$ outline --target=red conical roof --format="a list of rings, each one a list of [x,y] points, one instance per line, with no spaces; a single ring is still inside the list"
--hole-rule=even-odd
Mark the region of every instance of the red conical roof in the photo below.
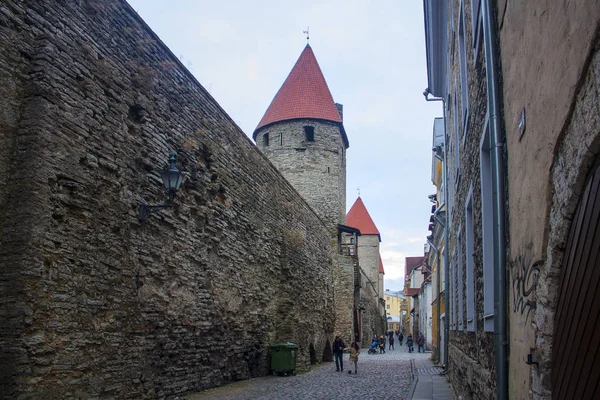
[[[346,225],[359,229],[362,235],[381,235],[377,228],[369,214],[361,198],[359,196],[346,216]]]
[[[302,118],[310,118],[321,119],[341,123],[342,120],[311,47],[307,44],[289,75],[277,93],[255,130],[253,137],[256,138],[256,134],[259,129],[270,124],[281,121]]]

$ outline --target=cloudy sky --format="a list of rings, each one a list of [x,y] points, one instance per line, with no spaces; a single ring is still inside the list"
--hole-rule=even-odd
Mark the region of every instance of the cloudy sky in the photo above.
[[[435,192],[430,179],[433,118],[442,114],[439,102],[425,102],[422,92],[427,87],[422,2],[399,0],[253,0],[206,1],[190,0],[127,0],[145,21],[221,105],[249,137],[306,45],[306,35],[302,32],[309,28],[311,45],[335,101],[344,105],[344,124],[350,143],[347,156],[347,209],[351,207],[357,197],[357,188],[382,237],[381,253],[385,270],[385,289],[402,290],[405,256],[422,256],[431,207],[427,195]]]

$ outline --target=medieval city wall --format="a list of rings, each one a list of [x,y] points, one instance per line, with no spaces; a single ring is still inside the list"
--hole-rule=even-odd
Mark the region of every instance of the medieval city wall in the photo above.
[[[256,136],[257,145],[282,174],[298,191],[334,231],[339,223],[345,224],[346,205],[345,200],[346,167],[345,148],[338,123],[308,119],[301,120],[282,121],[261,129]],[[304,126],[314,127],[314,141],[307,141],[305,137]],[[264,141],[264,134],[268,134],[268,146]]]
[[[322,357],[333,333],[333,289],[329,230],[299,195],[252,144],[231,119],[124,1],[67,0],[50,2],[6,0],[0,6],[0,220],[0,347],[0,392],[4,398],[159,398],[196,391],[268,373],[268,343],[290,340],[299,344],[298,369],[303,370]],[[179,168],[188,174],[172,208],[138,222],[139,203],[163,204],[165,197],[158,174],[169,153],[177,153]]]

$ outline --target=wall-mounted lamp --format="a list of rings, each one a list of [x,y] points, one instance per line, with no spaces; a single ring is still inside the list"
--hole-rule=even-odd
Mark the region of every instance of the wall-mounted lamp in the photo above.
[[[180,187],[183,180],[184,174],[176,168],[176,154],[171,154],[168,160],[169,164],[161,173],[161,177],[168,197],[166,204],[154,205],[140,204],[139,217],[140,222],[145,221],[149,216],[151,214],[160,210],[171,207],[176,193]]]

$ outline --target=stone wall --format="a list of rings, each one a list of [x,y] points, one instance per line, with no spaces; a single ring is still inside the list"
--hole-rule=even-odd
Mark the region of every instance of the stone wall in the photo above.
[[[336,319],[334,335],[340,335],[348,347],[354,339],[354,315],[355,297],[354,293],[355,265],[358,261],[353,257],[336,254],[334,260],[333,276],[334,278],[334,296],[336,315]]]
[[[346,190],[346,152],[338,123],[305,119],[279,122],[260,130],[257,134],[257,145],[282,174],[335,232],[338,224],[344,224],[346,208],[345,200]],[[305,137],[304,126],[314,127],[314,141],[307,141]],[[269,137],[269,145],[265,145],[263,138],[266,133]]]
[[[454,28],[454,35],[451,31],[447,37],[454,38],[452,61],[450,65],[450,82],[447,118],[448,168],[448,190],[450,218],[450,225],[448,235],[448,256],[454,273],[447,278],[456,283],[449,286],[453,292],[448,298],[448,309],[445,323],[451,323],[449,310],[454,310],[455,314],[462,324],[457,323],[457,328],[450,327],[448,362],[449,379],[457,394],[466,399],[481,399],[495,397],[496,388],[495,369],[495,355],[492,332],[485,332],[483,326],[484,311],[482,225],[481,181],[480,170],[480,146],[486,120],[487,104],[485,64],[482,40],[477,52],[473,45],[470,2],[455,0],[452,8],[454,23],[449,24],[449,29]],[[475,312],[476,332],[466,331],[467,288],[465,282],[466,272],[465,229],[466,219],[465,207],[470,191],[472,195],[473,213]],[[460,9],[461,2],[464,8],[464,23],[467,77],[467,104],[463,104],[460,64],[459,25],[461,20]],[[463,281],[459,280],[458,268],[462,269]],[[459,252],[459,235],[462,235],[462,248]],[[462,302],[462,316],[457,313]],[[461,292],[458,285],[462,285],[462,297],[459,297]]]
[[[376,293],[379,289],[379,237],[376,235],[362,235],[358,237],[358,255],[360,262],[361,269],[363,270],[368,278],[368,280],[363,280],[364,284],[371,286],[372,283],[373,296],[383,297],[383,293]]]
[[[305,370],[322,356],[332,338],[334,322],[330,232],[297,193],[253,145],[214,100],[124,1],[67,0],[52,2],[6,0],[0,6],[0,223],[0,347],[0,392],[3,398],[159,398],[196,391],[268,373],[268,343],[289,340],[299,343],[298,370]],[[189,174],[172,207],[142,223],[138,222],[138,203],[160,204],[165,200],[158,173],[171,151],[178,155],[178,167]]]
[[[518,266],[522,271],[540,274],[536,279],[536,298],[525,298],[523,304],[530,304],[526,307],[516,307],[513,300],[512,305],[515,314],[529,314],[530,324],[527,328],[534,330],[536,338],[535,345],[528,349],[536,361],[540,363],[538,367],[528,367],[527,375],[531,377],[531,389],[534,399],[551,399],[552,348],[556,345],[553,341],[554,323],[560,285],[560,276],[564,252],[575,212],[593,166],[600,162],[600,120],[598,112],[600,108],[600,53],[597,49],[600,38],[596,36],[594,50],[589,56],[590,63],[582,75],[580,88],[575,97],[573,110],[568,123],[557,145],[557,151],[551,171],[551,181],[552,193],[549,218],[548,245],[546,249],[546,262],[540,265],[531,264],[531,258],[522,257]],[[521,292],[513,298],[520,299]],[[530,289],[524,285],[523,290]]]

